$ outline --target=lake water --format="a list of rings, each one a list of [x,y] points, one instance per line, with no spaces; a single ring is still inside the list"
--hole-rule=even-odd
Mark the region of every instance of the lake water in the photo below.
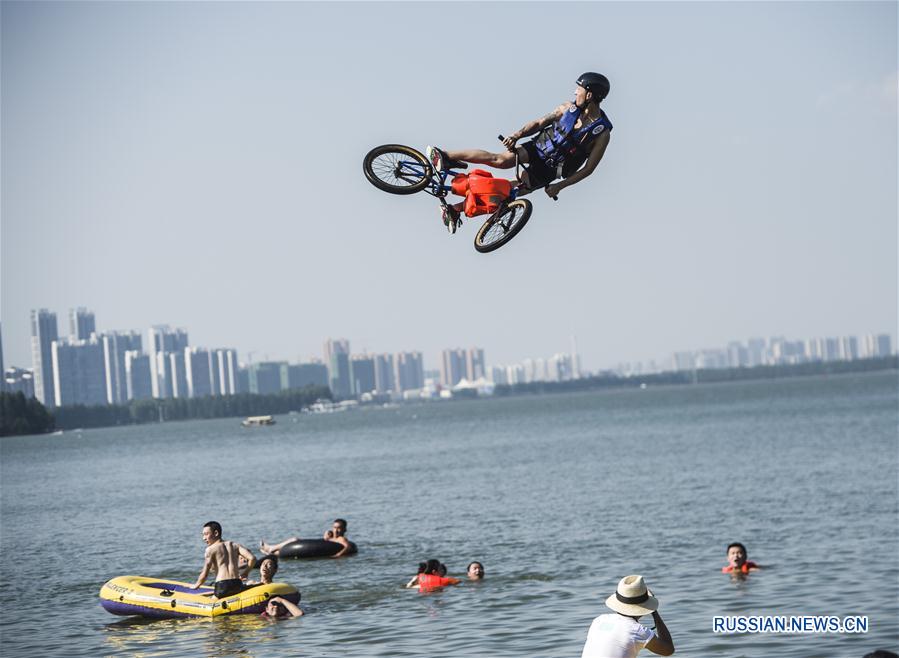
[[[656,595],[680,656],[849,657],[899,646],[897,376],[889,373],[422,404],[313,416],[281,416],[274,427],[242,429],[235,419],[105,429],[1,440],[2,550],[0,653],[11,656],[579,656],[590,623],[621,576],[641,572]],[[319,536],[335,517],[345,517],[360,554],[341,560],[284,561],[277,578],[301,588],[306,617],[276,623],[254,618],[153,621],[114,617],[98,606],[98,589],[112,576],[134,574],[194,580],[202,567],[201,524],[220,520],[226,537],[256,549],[259,539],[279,540],[291,535]],[[868,615],[868,634],[713,634],[713,615]],[[401,588],[422,559],[439,558],[458,576],[473,558],[485,563],[487,579],[426,595]],[[737,583],[721,573],[726,544],[743,540],[752,560],[769,567]]]

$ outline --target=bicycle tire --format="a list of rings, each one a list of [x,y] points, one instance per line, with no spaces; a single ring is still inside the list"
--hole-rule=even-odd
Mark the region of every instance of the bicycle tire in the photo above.
[[[505,205],[485,221],[476,234],[474,244],[476,250],[481,253],[489,253],[503,246],[518,234],[524,227],[530,218],[532,210],[532,203],[526,199],[517,199]],[[509,224],[502,223],[504,218],[508,220]],[[512,217],[506,217],[512,212]],[[514,215],[520,211],[520,215]]]
[[[433,168],[423,154],[410,147],[397,144],[389,144],[373,148],[364,158],[363,169],[367,179],[376,187],[381,190],[392,194],[405,195],[412,194],[425,189],[431,181]],[[401,160],[410,158],[423,167],[423,175],[402,175],[398,173],[398,167]]]

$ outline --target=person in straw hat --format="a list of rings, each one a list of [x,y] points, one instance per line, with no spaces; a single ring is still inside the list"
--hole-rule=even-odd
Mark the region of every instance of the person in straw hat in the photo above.
[[[643,647],[656,654],[664,656],[672,655],[675,650],[673,642],[669,632],[658,612],[658,601],[647,587],[641,575],[629,575],[619,581],[616,592],[606,599],[605,605],[618,614],[604,614],[597,617],[592,622],[582,654],[582,658],[634,658]],[[639,623],[639,618],[650,613],[656,626],[654,631]]]

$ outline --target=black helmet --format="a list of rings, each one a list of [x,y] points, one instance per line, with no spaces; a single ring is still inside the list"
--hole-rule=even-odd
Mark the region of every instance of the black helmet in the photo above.
[[[594,72],[585,72],[577,80],[578,85],[593,93],[593,95],[597,101],[603,100],[608,94],[610,90],[610,82],[604,75]]]

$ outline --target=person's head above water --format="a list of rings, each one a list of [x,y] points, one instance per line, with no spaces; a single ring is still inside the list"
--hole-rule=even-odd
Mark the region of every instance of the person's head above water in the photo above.
[[[467,570],[467,574],[470,579],[477,580],[484,578],[485,573],[483,565],[477,561],[473,561],[468,565]]]
[[[429,559],[425,564],[425,569],[423,573],[430,574],[439,575],[441,564],[439,560],[433,559]]]
[[[341,518],[338,518],[333,521],[331,531],[333,534],[333,536],[339,537],[345,535],[347,528],[347,521]]]
[[[733,542],[727,546],[727,556],[728,562],[731,567],[740,568],[747,560],[747,551],[744,545],[739,542]]]
[[[286,608],[281,602],[277,601],[269,600],[266,606],[265,612],[269,617],[276,618],[288,616],[288,612]]]
[[[261,580],[265,583],[271,583],[278,570],[278,564],[277,559],[273,556],[266,556],[259,562],[259,568]]]
[[[655,612],[658,608],[658,601],[647,588],[642,575],[630,575],[620,579],[615,593],[608,597],[605,602],[606,606],[621,615],[637,618]]]
[[[222,534],[222,527],[217,521],[210,521],[203,525],[203,538],[206,543],[209,544],[213,543],[221,538]]]

